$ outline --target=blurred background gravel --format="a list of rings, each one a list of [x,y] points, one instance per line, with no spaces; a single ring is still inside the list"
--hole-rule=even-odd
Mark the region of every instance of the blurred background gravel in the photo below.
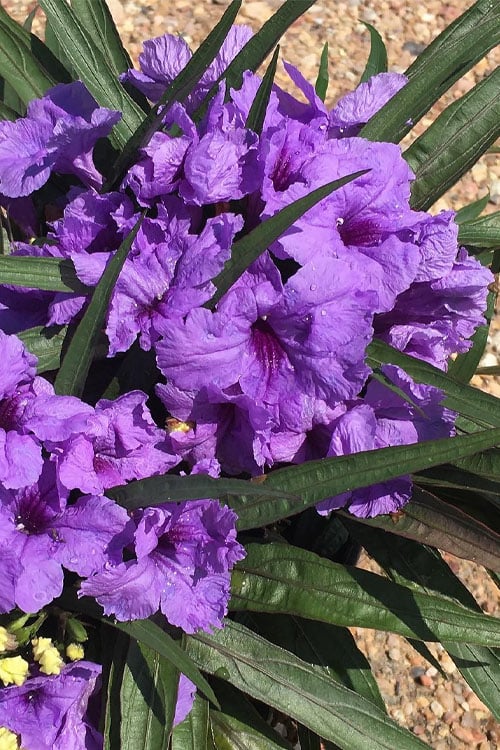
[[[431,40],[473,3],[466,0],[443,1],[439,0],[318,0],[289,30],[281,43],[281,56],[298,67],[307,79],[314,82],[324,41],[329,42],[330,84],[327,99],[329,106],[356,85],[364,68],[369,49],[369,34],[363,22],[375,25],[387,45],[390,71],[403,72]],[[496,750],[500,745],[500,725],[462,679],[453,662],[441,646],[427,644],[443,672],[426,661],[403,638],[381,632],[354,628],[353,633],[360,647],[369,659],[391,716],[437,750]],[[141,50],[143,40],[166,33],[181,34],[194,50],[218,20],[228,4],[227,0],[107,0],[126,46],[135,62]],[[490,192],[487,212],[500,209],[500,160],[498,155],[486,155],[433,207],[433,212],[448,208],[457,209]],[[481,566],[446,555],[445,560],[472,592],[485,613],[498,616],[500,611],[499,591]],[[465,93],[500,62],[499,49],[492,52],[456,84],[415,129],[417,135],[452,101]],[[248,24],[256,31],[281,4],[281,0],[244,0],[238,22]],[[500,363],[500,323],[497,318],[493,323],[487,351],[481,364],[490,366]],[[22,22],[36,3],[7,0],[2,6]],[[500,396],[500,378],[475,377],[474,385]],[[371,571],[381,572],[365,554],[357,564]],[[278,83],[292,91],[287,77],[282,69],[277,75]],[[37,21],[34,28],[42,33],[41,21]]]

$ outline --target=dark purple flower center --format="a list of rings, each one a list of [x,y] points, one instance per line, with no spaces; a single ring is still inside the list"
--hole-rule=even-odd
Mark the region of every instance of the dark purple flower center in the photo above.
[[[17,399],[15,398],[7,398],[0,402],[0,427],[3,428],[6,432],[11,430],[16,429],[18,420],[17,418],[18,414],[17,403]]]
[[[343,243],[348,246],[372,246],[380,244],[383,232],[383,229],[371,219],[349,218],[337,219],[337,227]]]
[[[53,516],[47,507],[43,502],[35,488],[35,491],[26,490],[16,503],[15,516],[15,523],[18,530],[30,535],[34,534],[45,533]]]
[[[252,326],[251,342],[254,350],[259,361],[263,363],[269,371],[276,371],[279,367],[285,355],[282,347],[273,329],[265,319],[259,318]]]

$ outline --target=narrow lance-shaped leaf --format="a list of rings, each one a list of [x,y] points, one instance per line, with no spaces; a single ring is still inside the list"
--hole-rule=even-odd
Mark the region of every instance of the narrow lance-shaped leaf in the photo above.
[[[500,4],[491,0],[479,0],[444,30],[413,63],[406,72],[410,80],[382,109],[373,116],[361,132],[362,136],[371,140],[399,142],[431,107],[454,83],[477,63],[491,49],[500,42]]]
[[[188,638],[188,654],[207,672],[214,675],[223,668],[230,683],[255,698],[283,712],[326,739],[335,742],[344,750],[420,750],[428,746],[388,718],[386,714],[365,699],[336,682],[322,671],[298,658],[291,653],[275,646],[242,625],[228,621],[223,629],[213,635],[201,634]]]
[[[361,170],[331,182],[315,190],[285,207],[275,214],[258,225],[245,236],[233,244],[231,252],[231,258],[226,262],[222,271],[212,280],[218,289],[211,299],[204,306],[212,309],[232,285],[255,260],[298,219],[309,209],[336,190],[370,170]]]
[[[215,706],[219,707],[217,699],[209,684],[199,671],[186,651],[162,629],[150,620],[139,620],[127,623],[105,620],[110,624],[148,647],[172,663],[181,672],[193,682],[197,687]]]
[[[213,750],[212,733],[211,723],[210,719],[211,715],[209,703],[198,694],[195,697],[193,706],[187,717],[173,729],[170,750]],[[158,744],[155,748],[151,747],[151,750],[156,750]]]
[[[14,89],[22,101],[26,104],[33,99],[41,97],[47,90],[55,85],[58,81],[54,78],[44,69],[31,51],[30,34],[9,17],[4,8],[0,6],[0,74]]]
[[[473,220],[461,225],[459,229],[458,239],[461,244],[472,245],[485,248],[490,247],[496,248],[500,247],[500,211]]]
[[[367,659],[357,646],[355,641],[348,628],[335,626],[331,624],[273,612],[272,614],[257,614],[252,616],[251,622],[254,630],[281,647],[293,652],[297,656],[307,662],[321,667],[333,678],[377,705],[381,710],[385,711],[385,705]]]
[[[267,110],[274,80],[280,48],[278,44],[275,50],[274,54],[260,85],[255,98],[251,106],[244,126],[258,134],[261,134]]]
[[[383,72],[387,72],[388,64],[387,53],[385,45],[381,36],[375,27],[367,22],[363,22],[370,34],[370,53],[363,73],[359,83],[367,82],[373,76]]]
[[[320,63],[315,86],[316,93],[321,100],[325,101],[329,83],[328,60],[329,49],[328,42],[325,42],[322,51],[320,59]]]
[[[230,715],[217,711],[210,710],[210,715],[213,740],[216,750],[292,750],[292,745],[281,739],[277,732],[274,732],[275,737],[271,739],[269,736],[264,735],[253,726],[243,722]]]
[[[278,612],[336,625],[366,627],[393,632],[404,636],[432,642],[447,640],[496,647],[500,646],[500,620],[477,612],[446,598],[414,591],[367,571],[334,563],[307,550],[281,543],[247,544],[247,557],[238,563],[232,574],[230,609],[234,611]]]
[[[470,222],[478,218],[489,202],[490,196],[489,191],[485,196],[471,203],[466,205],[457,211],[455,215],[455,222],[459,225]]]
[[[222,17],[193,55],[187,64],[179,73],[167,88],[157,103],[148,114],[137,126],[126,142],[110,173],[110,177],[104,187],[105,191],[113,189],[121,180],[128,168],[134,161],[137,150],[147,144],[155,132],[159,129],[166,114],[174,102],[178,101],[182,102],[190,93],[208,67],[216,57],[233,23],[241,5],[241,0],[232,0]]]
[[[301,465],[280,469],[258,478],[260,486],[298,495],[300,500],[267,496],[251,497],[242,497],[230,500],[231,505],[239,516],[238,529],[255,528],[295,514],[326,499],[360,487],[365,487],[426,468],[455,460],[493,446],[500,442],[500,427],[468,435],[430,441],[412,445],[406,445],[361,452],[355,454],[307,462]]]
[[[415,179],[411,184],[411,206],[416,210],[427,210],[469,169],[497,138],[500,134],[500,66],[456,102],[452,103],[412,145],[404,153],[404,157],[415,173]]]
[[[143,112],[122,86],[111,68],[99,43],[80,21],[74,11],[67,3],[56,0],[40,0],[40,4],[47,17],[60,46],[71,63],[73,68],[94,97],[101,106],[117,110],[122,113],[122,119],[113,127],[112,138],[122,148],[142,120]]]
[[[127,654],[120,692],[121,715],[120,738],[119,750],[157,750],[161,748],[167,748],[171,733],[175,712],[179,675],[179,671],[172,663],[144,644],[131,640]]]
[[[382,531],[351,524],[349,528],[371,557],[377,561],[394,582],[415,587],[427,593],[439,593],[459,601],[465,606],[481,611],[474,598],[437,552],[424,545],[391,536]],[[500,721],[500,660],[494,650],[485,647],[444,641],[443,646],[453,656],[462,675],[475,692]]]
[[[56,258],[46,257],[37,257],[8,255],[0,257],[0,283],[16,286],[59,292],[65,292],[85,294],[89,292],[90,288],[84,285],[77,277],[72,261],[65,259],[61,260]]]
[[[452,505],[446,503],[431,493],[419,487],[414,487],[412,499],[405,507],[401,513],[394,516],[383,515],[372,518],[355,518],[342,513],[342,517],[347,517],[351,522],[383,529],[393,534],[424,543],[449,552],[463,558],[473,560],[493,569],[500,570],[500,538],[498,534],[470,515]]]
[[[99,46],[105,57],[111,70],[117,75],[132,67],[132,62],[124,47],[107,4],[104,0],[72,0],[71,5],[80,22],[84,25],[89,34],[99,41]]]
[[[62,350],[68,328],[67,326],[53,326],[46,328],[41,326],[25,330],[17,334],[28,350],[37,357],[37,373],[40,374],[46,371],[57,369],[60,365]]]
[[[271,495],[276,498],[283,498],[283,490],[270,491],[262,488],[257,484],[253,484],[245,480],[230,478],[215,479],[207,475],[200,474],[181,477],[176,475],[167,474],[160,476],[155,476],[121,485],[107,490],[106,494],[111,497],[120,505],[130,510],[167,502],[176,502],[188,499],[216,499],[244,495],[256,497]],[[284,494],[291,500],[299,500],[298,496],[292,492]]]
[[[144,217],[144,213],[122,243],[108,264],[99,282],[95,288],[91,299],[86,311],[77,328],[69,345],[54,384],[56,392],[61,394],[81,396],[92,360],[93,354],[106,313],[111,295],[130,248],[138,232]]]

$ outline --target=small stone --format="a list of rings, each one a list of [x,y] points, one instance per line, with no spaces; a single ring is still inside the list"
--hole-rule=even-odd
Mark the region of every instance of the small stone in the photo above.
[[[465,711],[461,721],[462,726],[468,728],[472,729],[474,728],[478,728],[478,722],[473,711]]]
[[[455,707],[455,698],[453,693],[449,691],[442,687],[441,687],[436,690],[436,698],[440,703],[443,707],[445,711],[452,711]]]
[[[443,715],[442,719],[446,724],[450,725],[457,721],[458,715],[456,711],[452,711],[448,710]]]
[[[418,736],[424,734],[425,732],[425,726],[422,724],[418,724],[414,726],[412,730],[414,734]]]
[[[451,731],[454,736],[458,739],[465,743],[466,747],[471,747],[474,742],[474,733],[470,730],[459,725],[452,727]]]
[[[444,709],[442,705],[437,700],[433,700],[430,705],[430,708],[433,714],[439,719],[443,716],[444,712]]]
[[[438,673],[437,667],[431,666],[426,670],[425,674],[430,677],[435,677]]]
[[[419,708],[424,709],[428,707],[430,703],[430,701],[424,696],[418,696],[416,699],[416,703]]]
[[[471,710],[475,711],[488,712],[488,709],[482,701],[473,693],[467,698],[467,701]]]
[[[488,169],[486,163],[479,162],[473,166],[471,170],[471,174],[473,178],[476,183],[482,183],[488,179]]]
[[[390,660],[399,662],[401,658],[401,653],[399,649],[397,648],[390,648],[388,652],[388,656]]]
[[[496,205],[500,205],[500,179],[496,179],[491,182],[489,191],[490,193],[490,202]]]
[[[431,677],[425,673],[417,678],[417,682],[421,685],[425,687],[430,687],[434,684],[433,683],[432,677]]]
[[[420,677],[425,674],[425,668],[421,666],[415,666],[410,669],[410,674],[413,679],[416,679]]]

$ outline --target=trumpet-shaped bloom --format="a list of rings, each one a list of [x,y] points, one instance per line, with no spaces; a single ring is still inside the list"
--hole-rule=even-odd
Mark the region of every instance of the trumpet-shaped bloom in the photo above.
[[[229,596],[230,570],[236,562],[244,557],[244,548],[236,541],[235,514],[229,509],[209,499],[172,504],[166,504],[148,508],[135,514],[136,526],[134,547],[136,559],[123,562],[115,566],[109,566],[81,583],[80,595],[91,595],[103,606],[105,614],[112,614],[121,621],[146,618],[160,609],[170,623],[181,628],[188,633],[222,626],[222,619],[226,613]]]
[[[94,702],[100,687],[101,666],[87,661],[81,661],[68,665],[57,675],[35,675],[19,686],[11,686],[0,691],[0,726],[5,727],[20,737],[21,747],[33,750],[100,750],[102,746],[102,737],[97,730],[97,725]]]

